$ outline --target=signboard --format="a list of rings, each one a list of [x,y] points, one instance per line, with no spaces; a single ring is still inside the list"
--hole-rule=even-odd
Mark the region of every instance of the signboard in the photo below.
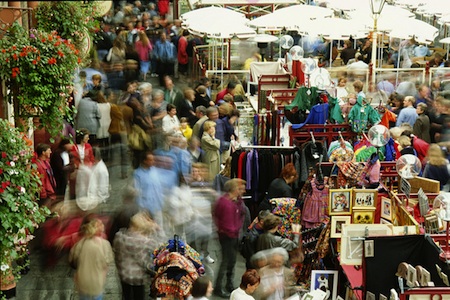
[[[401,190],[406,196],[408,199],[410,196],[411,190],[411,186],[407,179],[401,178]]]

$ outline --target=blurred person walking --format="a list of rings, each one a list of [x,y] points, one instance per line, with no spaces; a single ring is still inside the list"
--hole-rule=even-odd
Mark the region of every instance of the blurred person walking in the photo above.
[[[37,166],[37,170],[40,175],[42,186],[41,184],[40,197],[40,205],[50,206],[54,204],[57,198],[55,190],[56,190],[56,181],[51,167],[49,162],[51,155],[52,151],[49,145],[41,143],[37,145],[36,150],[37,159],[36,162]]]
[[[79,295],[79,300],[102,300],[106,281],[108,266],[114,259],[112,248],[109,242],[105,239],[101,237],[104,232],[104,226],[101,220],[95,218],[82,227],[83,238],[74,245],[69,254],[69,263],[76,268],[74,279]]]
[[[142,211],[131,217],[130,223],[128,228],[122,228],[115,236],[113,244],[113,248],[115,256],[115,260],[122,288],[122,299],[127,300],[142,300],[146,299],[145,286],[149,282],[152,263],[152,251],[157,248],[162,241],[158,240],[156,233],[158,226],[150,217],[146,212]]]
[[[231,292],[235,289],[233,281],[238,248],[238,242],[239,234],[243,225],[245,216],[245,205],[241,197],[245,194],[245,180],[235,178],[228,181],[224,187],[225,194],[218,199],[213,209],[213,218],[218,231],[219,241],[221,246],[222,260],[219,268],[214,290],[214,294],[222,298],[228,298]],[[224,279],[226,279],[226,283],[224,287]]]

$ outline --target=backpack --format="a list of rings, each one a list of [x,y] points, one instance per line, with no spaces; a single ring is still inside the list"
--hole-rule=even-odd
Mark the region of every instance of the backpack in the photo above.
[[[243,257],[247,260],[251,260],[249,259],[257,252],[256,249],[256,243],[258,238],[260,234],[253,226],[251,229],[247,229],[247,231],[244,235],[239,246],[239,251]]]

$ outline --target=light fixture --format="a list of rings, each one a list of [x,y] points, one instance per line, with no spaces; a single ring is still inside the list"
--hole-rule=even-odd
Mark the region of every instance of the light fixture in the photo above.
[[[386,3],[386,0],[370,0],[371,11],[373,15],[377,15],[381,14],[382,11],[385,3]]]
[[[372,35],[372,55],[371,59],[372,69],[371,71],[372,81],[376,85],[375,70],[377,62],[377,35],[378,37],[377,28],[377,22],[380,15],[386,2],[386,0],[370,0],[370,6],[374,23]]]

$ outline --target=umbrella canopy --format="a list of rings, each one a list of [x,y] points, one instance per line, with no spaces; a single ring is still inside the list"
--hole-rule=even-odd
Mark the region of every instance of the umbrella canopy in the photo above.
[[[205,7],[188,12],[181,15],[182,22],[182,26],[187,29],[193,34],[203,36],[205,35],[212,38],[231,38],[235,36],[241,38],[247,38],[256,35],[256,31],[245,25],[247,21],[245,15],[229,9],[217,7]],[[223,20],[223,22],[219,22],[218,20]]]
[[[450,7],[448,6],[448,2],[440,0],[421,0],[425,3],[417,8],[416,13],[424,15],[440,17],[446,14],[450,13]]]
[[[409,39],[414,38],[417,42],[422,43],[428,44],[434,41],[439,32],[437,28],[423,21],[416,19],[404,19],[400,22],[396,23],[395,27],[389,34],[390,37],[405,39]]]
[[[367,37],[369,30],[364,28],[362,25],[355,22],[351,20],[335,18],[323,18],[310,21],[309,27],[305,27],[301,32],[306,35],[313,36],[322,36],[326,39],[331,40],[346,40],[351,37],[357,39]]]
[[[250,21],[246,24],[252,27],[264,30],[280,30],[284,29],[291,30],[296,30],[307,24],[309,20],[317,18],[330,17],[333,15],[333,10],[317,6],[305,5],[294,5],[279,9],[270,14],[264,15]]]
[[[245,15],[230,9],[220,7],[210,6],[211,7],[206,7],[193,10],[185,13],[181,15],[180,19],[184,22],[191,21],[197,19],[205,19],[203,18],[213,19],[217,22],[219,19],[224,21],[229,19],[233,20],[235,19],[241,18],[245,19]]]

